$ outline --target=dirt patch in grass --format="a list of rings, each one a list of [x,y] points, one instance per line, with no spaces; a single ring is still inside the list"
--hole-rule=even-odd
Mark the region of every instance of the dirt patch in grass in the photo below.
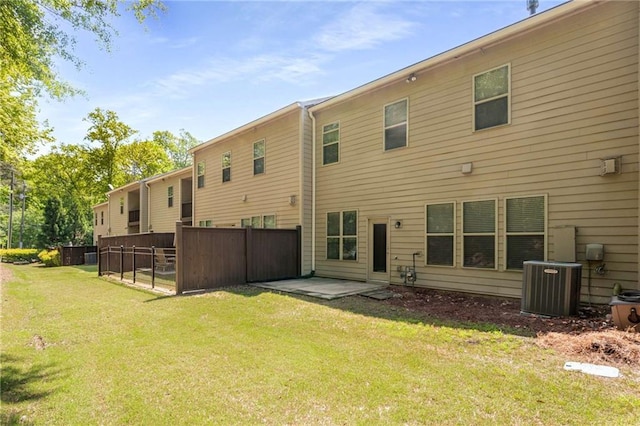
[[[11,271],[0,262],[0,284],[7,282],[12,279],[13,276]]]
[[[546,318],[538,316],[520,314],[520,301],[515,299],[484,297],[461,293],[439,291],[430,289],[395,286],[391,288],[397,296],[384,302],[435,318],[445,320],[492,324],[504,329],[517,330],[525,335],[536,336],[536,344],[546,348],[551,348],[566,355],[570,360],[621,366],[629,366],[635,369],[640,369],[640,333],[627,332],[616,329],[610,317],[610,306],[597,306],[581,309],[579,316],[571,317]]]

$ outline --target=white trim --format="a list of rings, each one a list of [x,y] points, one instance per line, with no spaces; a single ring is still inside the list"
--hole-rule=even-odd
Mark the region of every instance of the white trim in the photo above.
[[[460,264],[463,269],[498,270],[498,200],[499,201],[497,197],[493,198],[466,200],[461,201],[461,220],[460,224],[461,228],[461,255]],[[487,201],[494,201],[494,232],[490,234],[488,233],[465,233],[464,228],[464,218],[465,212],[464,205],[465,203],[484,202]],[[492,236],[494,237],[494,257],[493,261],[494,265],[493,268],[485,268],[481,267],[465,266],[465,259],[464,240],[466,236]]]
[[[512,116],[511,111],[512,100],[511,79],[511,62],[472,75],[472,90],[471,94],[472,100],[472,132],[477,132],[504,126],[510,125]],[[477,77],[502,68],[507,67],[507,90],[506,94],[501,94],[490,98],[484,99],[480,101],[476,101],[475,96],[475,82]],[[480,129],[476,129],[476,105],[482,104],[505,97],[507,97],[507,122],[493,126],[487,127]]]
[[[322,167],[329,166],[340,163],[341,157],[341,130],[340,126],[341,126],[340,120],[322,125]],[[324,148],[326,146],[333,145],[338,144],[338,161],[330,163],[325,163]],[[333,125],[337,125],[337,129],[331,130],[330,132],[337,130],[338,132],[338,140],[329,144],[325,145],[324,142],[324,136],[327,132],[325,132],[325,127]]]
[[[330,261],[351,262],[358,263],[361,257],[361,253],[359,251],[359,223],[360,215],[358,209],[343,209],[335,211],[325,211],[325,236],[324,240],[325,246],[325,260]],[[344,238],[356,238],[356,259],[343,259],[343,242]],[[356,212],[355,235],[344,235],[344,212]],[[328,215],[331,213],[339,213],[339,235],[328,236]],[[339,241],[339,258],[337,259],[328,258],[327,242],[329,238],[337,238]]]
[[[457,264],[457,212],[457,201],[442,201],[440,202],[430,202],[425,204],[424,209],[424,266],[431,267],[456,268]],[[453,222],[453,233],[433,233],[432,236],[451,236],[453,239],[452,256],[452,265],[433,265],[427,263],[428,257],[428,244],[427,240],[430,235],[428,232],[428,217],[427,212],[428,206],[437,205],[444,205],[447,204],[452,204],[453,206],[452,218]]]
[[[543,197],[544,203],[543,209],[544,211],[544,229],[543,233],[544,243],[543,261],[547,261],[549,248],[548,243],[548,225],[549,221],[548,212],[548,194],[531,194],[527,195],[523,195],[505,196],[503,202],[503,233],[502,240],[504,249],[503,252],[503,263],[505,271],[521,272],[521,269],[508,269],[508,250],[507,237],[510,235],[540,235],[540,232],[512,233],[508,233],[507,226],[508,215],[507,204],[507,200],[513,199],[532,198]]]
[[[262,138],[252,143],[252,172],[253,176],[263,175],[266,174],[266,138]],[[262,143],[264,147],[263,149],[264,151],[262,157],[255,157],[255,145],[259,143]],[[260,173],[256,173],[255,170],[255,160],[262,158],[263,160],[263,171]]]
[[[231,151],[227,151],[222,153],[221,158],[221,183],[223,184],[231,181],[231,173],[232,159],[232,155]],[[225,181],[224,178],[224,171],[225,169],[229,169],[229,180]],[[228,153],[229,160],[229,164],[226,168],[224,165],[224,158]]]
[[[409,97],[405,97],[392,102],[388,103],[383,106],[383,112],[382,119],[383,117],[382,142],[383,152],[387,152],[394,151],[398,149],[405,148],[409,146],[409,106]],[[395,124],[390,126],[386,126],[386,108],[404,101],[406,101],[406,117],[404,122],[399,124]],[[405,145],[393,148],[386,149],[386,130],[389,128],[394,128],[402,125],[404,125],[406,129],[405,132]]]

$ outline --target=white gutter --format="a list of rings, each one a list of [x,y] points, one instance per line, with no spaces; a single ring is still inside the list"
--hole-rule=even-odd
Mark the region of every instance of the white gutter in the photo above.
[[[111,198],[110,199],[111,195],[110,193],[107,193],[108,200],[107,203],[107,214],[108,212],[107,219],[107,236],[109,236],[111,235],[110,216]]]
[[[308,109],[308,113],[312,123],[312,141],[311,145],[312,151],[312,216],[311,239],[312,243],[311,252],[311,271],[315,271],[316,267],[316,146],[316,120],[311,109]]]
[[[149,230],[149,226],[153,224],[150,223],[151,214],[150,203],[151,198],[150,193],[150,189],[149,182],[145,180],[144,183],[147,189],[146,198],[147,196],[147,229],[146,231],[148,234]]]
[[[304,150],[305,132],[305,108],[300,105],[299,131],[299,186],[297,199],[299,220],[301,226],[301,242],[302,246],[300,249],[300,270],[303,276],[304,274],[304,249],[305,239],[304,237],[306,232],[304,221],[305,217],[305,213],[304,209],[306,204],[305,199],[304,175],[305,169],[304,164],[305,154]]]

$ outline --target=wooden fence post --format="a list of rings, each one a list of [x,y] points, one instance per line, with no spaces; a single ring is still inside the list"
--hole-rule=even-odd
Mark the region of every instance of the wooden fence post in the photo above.
[[[297,224],[296,229],[297,237],[296,252],[297,250],[296,257],[296,262],[297,266],[296,268],[297,277],[300,277],[302,273],[302,264],[301,266],[302,258],[302,226]]]
[[[254,255],[253,250],[253,230],[252,226],[247,226],[249,227],[244,228],[245,232],[245,247],[246,273],[245,282],[253,282],[253,275],[252,275]]]
[[[176,294],[182,294],[183,290],[184,282],[184,270],[186,266],[184,262],[185,255],[184,254],[185,247],[184,246],[183,236],[182,221],[176,221],[175,244],[175,261],[176,277],[175,275],[176,283]]]

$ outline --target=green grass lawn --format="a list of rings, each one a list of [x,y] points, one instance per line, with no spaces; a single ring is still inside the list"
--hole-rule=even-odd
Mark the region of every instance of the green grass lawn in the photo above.
[[[609,379],[563,370],[565,358],[534,345],[532,339],[462,324],[441,325],[360,296],[330,302],[273,293],[245,286],[196,296],[162,297],[97,278],[94,267],[2,266],[13,271],[13,280],[2,283],[2,424],[150,424],[387,424],[636,425],[640,418],[640,383],[637,374],[623,370],[624,378]]]

